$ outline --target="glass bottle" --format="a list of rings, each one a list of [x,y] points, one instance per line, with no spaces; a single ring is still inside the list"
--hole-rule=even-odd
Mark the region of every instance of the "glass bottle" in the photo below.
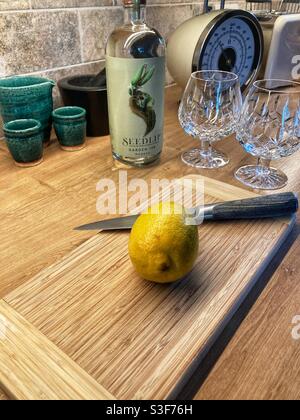
[[[161,154],[163,141],[165,68],[165,41],[157,31],[148,27],[145,21],[145,10],[146,0],[124,0],[125,16],[125,21],[123,26],[115,29],[111,34],[108,40],[106,50],[106,63],[108,94],[110,129],[113,157],[118,160],[134,166],[144,166],[157,160]]]

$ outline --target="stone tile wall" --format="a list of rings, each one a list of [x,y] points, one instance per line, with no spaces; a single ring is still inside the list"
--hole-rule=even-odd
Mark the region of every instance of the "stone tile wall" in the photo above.
[[[114,27],[121,24],[123,19],[123,10],[121,6],[121,0],[0,0],[0,77],[18,74],[25,74],[29,73],[46,74],[57,80],[68,73],[77,74],[99,71],[104,64],[105,45],[107,38]],[[183,21],[202,11],[203,0],[199,2],[180,0],[148,0],[147,21],[156,28],[166,37]],[[243,5],[244,1],[229,1],[228,7],[236,7]],[[212,2],[215,6],[218,2],[214,0]]]
[[[104,65],[105,44],[110,32],[123,21],[123,15],[122,0],[0,0],[0,78],[18,74],[35,74],[45,76],[57,80],[70,74],[96,73],[102,69]],[[179,24],[193,16],[202,12],[203,6],[203,0],[148,0],[147,15],[147,20],[150,26],[157,28],[166,38]],[[238,0],[231,0],[227,2],[227,8],[234,8],[243,7],[246,2]],[[57,106],[60,102],[58,91],[54,90],[56,104]],[[218,7],[218,0],[211,0],[213,7]],[[166,83],[172,82],[169,76]]]

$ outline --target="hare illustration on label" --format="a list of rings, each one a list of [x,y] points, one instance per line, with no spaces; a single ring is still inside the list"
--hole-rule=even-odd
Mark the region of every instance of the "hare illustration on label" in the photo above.
[[[155,66],[153,66],[148,69],[148,65],[144,64],[138,71],[135,75],[131,82],[129,90],[130,100],[130,104],[131,110],[145,121],[146,127],[145,136],[149,134],[154,128],[156,123],[156,114],[154,108],[154,100],[151,95],[141,90],[142,86],[149,82],[153,76],[155,71]]]

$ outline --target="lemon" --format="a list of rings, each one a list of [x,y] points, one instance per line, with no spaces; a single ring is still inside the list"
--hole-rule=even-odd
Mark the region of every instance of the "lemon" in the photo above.
[[[147,280],[160,283],[168,283],[176,281],[187,275],[192,269],[198,254],[199,243],[197,226],[185,225],[185,212],[183,207],[173,202],[167,202],[165,203],[159,203],[151,207],[137,219],[132,229],[129,241],[129,256],[136,270],[140,276]]]

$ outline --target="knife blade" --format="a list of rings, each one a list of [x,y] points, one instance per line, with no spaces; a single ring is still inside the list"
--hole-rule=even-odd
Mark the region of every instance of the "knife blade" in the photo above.
[[[189,209],[189,218],[193,218],[193,224],[200,225],[203,221],[212,220],[222,220],[253,219],[283,217],[287,217],[297,212],[299,206],[297,194],[290,192],[282,193],[245,199],[212,204],[197,207]],[[75,230],[83,231],[90,230],[122,230],[131,229],[139,215],[129,215],[131,216],[120,217],[86,224],[75,228]]]
[[[139,216],[140,215],[130,215],[132,216],[128,216],[111,219],[96,222],[83,225],[75,228],[75,230],[81,231],[92,230],[122,230],[131,229],[133,225]]]

